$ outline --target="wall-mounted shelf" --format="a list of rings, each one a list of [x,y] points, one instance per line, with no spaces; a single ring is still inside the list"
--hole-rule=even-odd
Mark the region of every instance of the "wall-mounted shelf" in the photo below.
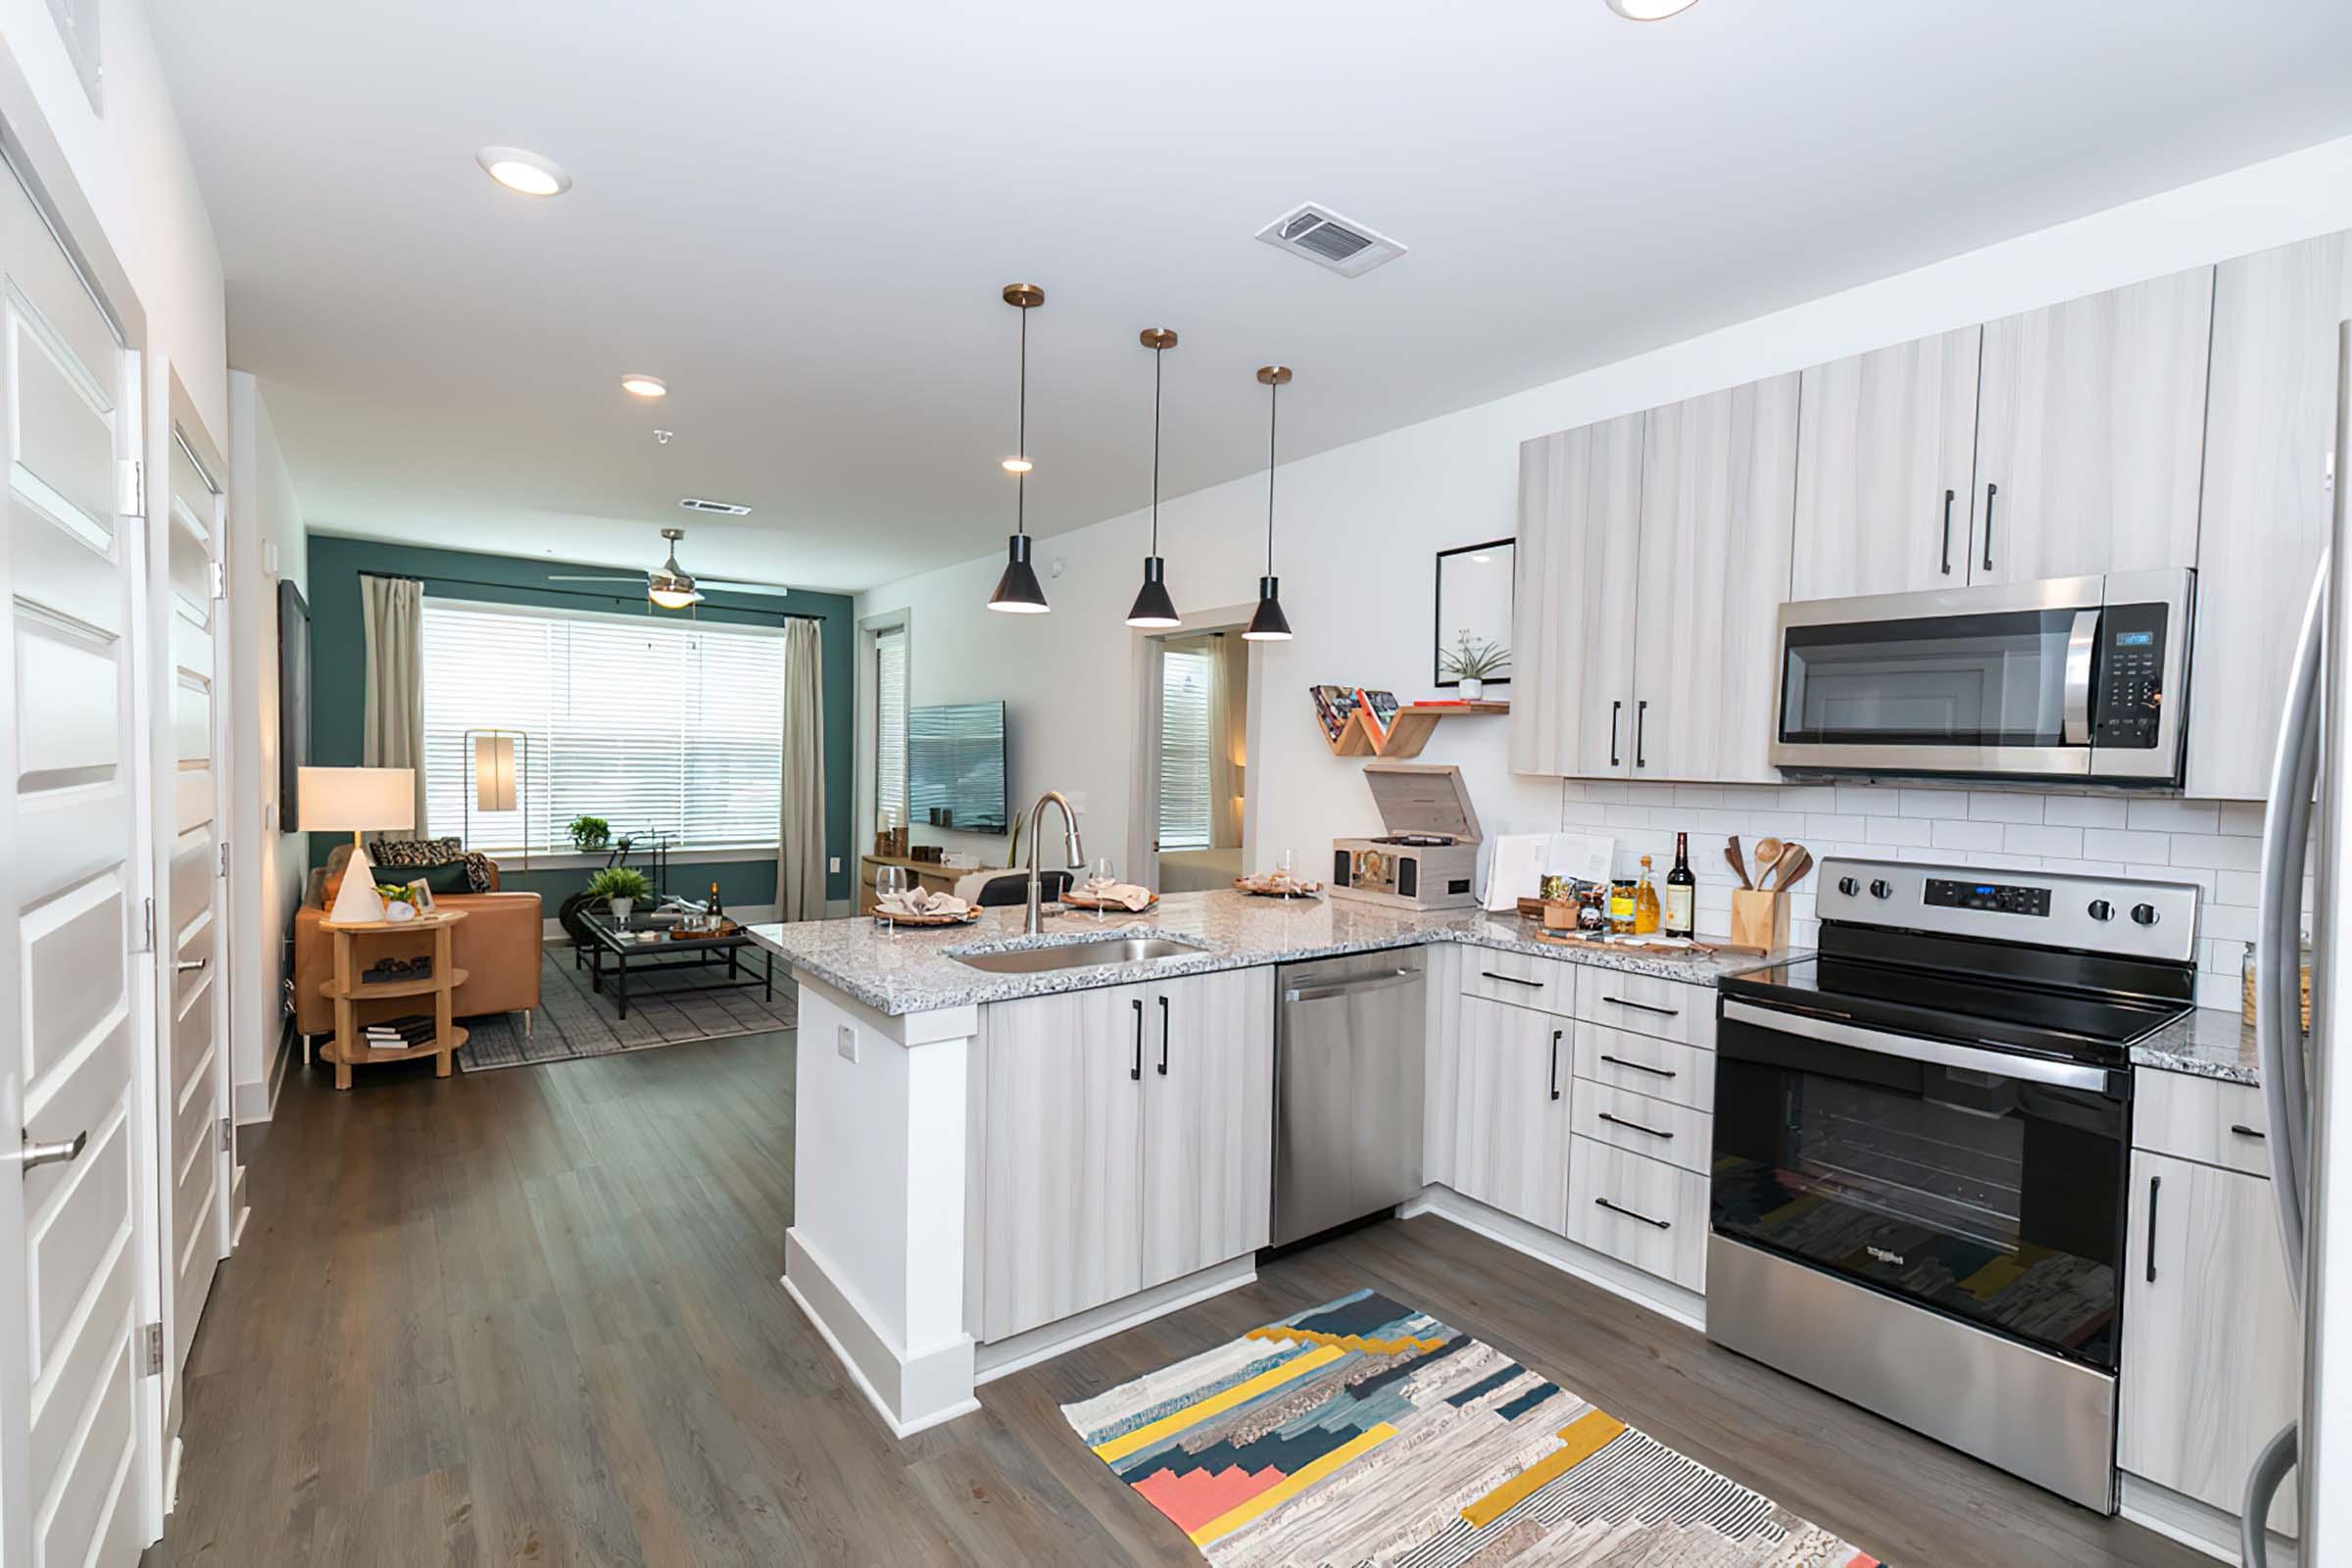
[[[1411,704],[1396,710],[1385,743],[1376,742],[1372,729],[1360,710],[1351,710],[1336,738],[1326,735],[1333,754],[1343,758],[1373,757],[1399,759],[1419,756],[1442,720],[1454,717],[1507,714],[1511,706],[1507,702],[1479,701],[1457,704]]]

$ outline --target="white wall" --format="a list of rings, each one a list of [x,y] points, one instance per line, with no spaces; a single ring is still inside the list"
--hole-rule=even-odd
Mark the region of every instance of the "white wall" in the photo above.
[[[231,877],[232,923],[238,950],[232,989],[232,1074],[239,1121],[267,1119],[270,1106],[275,1047],[280,1037],[281,992],[289,967],[285,938],[301,899],[308,836],[279,832],[279,712],[277,590],[280,579],[306,586],[307,557],[305,518],[259,383],[247,371],[228,371],[232,639],[231,671],[236,704],[233,774],[239,781],[229,830],[235,847]],[[265,560],[274,547],[275,570]]]
[[[1517,445],[1528,438],[2352,225],[2352,138],[2346,138],[1881,280],[1488,404],[1282,466],[1276,562],[1296,641],[1259,646],[1264,709],[1250,771],[1259,815],[1251,861],[1262,866],[1285,846],[1319,857],[1331,837],[1378,825],[1356,762],[1330,757],[1303,689],[1318,680],[1391,688],[1406,699],[1430,693],[1435,551],[1515,533]],[[1132,735],[1129,630],[1120,622],[1139,580],[1146,526],[1140,512],[1040,542],[1036,557],[1054,610],[1049,616],[1002,616],[983,608],[1004,558],[993,525],[973,531],[995,547],[985,558],[882,586],[859,597],[861,616],[906,606],[914,612],[909,701],[921,704],[1003,697],[1011,704],[1010,791],[1018,804],[1051,786],[1084,794],[1089,851],[1124,856]],[[1187,612],[1251,600],[1264,552],[1264,478],[1261,473],[1162,505],[1162,544],[1177,608]],[[1462,764],[1487,834],[1555,828],[1564,808],[1562,781],[1508,771],[1502,719],[1451,720],[1422,759]],[[1285,401],[1313,398],[1315,370],[1302,365]],[[1002,859],[1002,840],[967,840],[961,845]],[[1832,843],[1869,844],[1869,834],[1840,834]]]

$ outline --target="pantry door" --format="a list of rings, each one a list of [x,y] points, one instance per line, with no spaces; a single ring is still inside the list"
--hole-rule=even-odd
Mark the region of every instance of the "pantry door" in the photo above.
[[[0,993],[10,1010],[0,1062],[0,1556],[8,1563],[130,1568],[150,1535],[157,1446],[140,1383],[146,1361],[140,1303],[156,1267],[152,1205],[139,1196],[155,1169],[143,1043],[152,1039],[148,993],[140,841],[152,787],[142,756],[144,525],[137,514],[138,364],[12,171],[0,165],[0,420],[9,458],[0,551],[0,599],[9,622],[0,646],[0,720],[12,784],[0,815]]]

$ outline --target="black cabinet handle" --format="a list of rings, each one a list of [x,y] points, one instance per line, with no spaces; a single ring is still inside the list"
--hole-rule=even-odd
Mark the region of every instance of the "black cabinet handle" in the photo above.
[[[1663,1131],[1619,1117],[1609,1112],[1603,1111],[1596,1114],[1599,1120],[1640,1132],[1651,1137],[1670,1142],[1674,1135],[1671,1131]]]
[[[1489,971],[1480,971],[1484,978],[1533,989],[1542,989],[1544,982]]]
[[[1634,1219],[1662,1231],[1671,1229],[1671,1222],[1657,1219],[1651,1217],[1614,1203],[1605,1198],[1595,1198],[1596,1205],[1615,1213]]]
[[[1942,520],[1941,561],[1940,570],[1942,574],[1949,575],[1951,571],[1950,554],[1949,550],[1952,513],[1956,497],[1955,490],[1947,488],[1944,494]]]
[[[1144,1016],[1144,1004],[1141,998],[1131,1000],[1134,1010],[1134,1051],[1131,1080],[1140,1081],[1142,1074]]]
[[[1555,1102],[1561,1099],[1557,1070],[1560,1045],[1564,1031],[1553,1030],[1551,1040],[1549,1074],[1549,1098]]]
[[[1645,767],[1645,723],[1647,700],[1638,702],[1637,710],[1636,768]]]
[[[1619,1006],[1670,1017],[1679,1015],[1679,1009],[1614,997],[1604,996],[1598,1000]]]
[[[1622,701],[1612,701],[1610,765],[1613,767],[1621,764],[1619,738],[1621,712],[1623,705]]]
[[[2161,1184],[2161,1176],[2151,1176],[2150,1181],[2148,1212],[2147,1256],[2145,1274],[2146,1281],[2151,1284],[2157,1280],[2156,1250],[2158,1200]]]
[[[1992,525],[1997,484],[1986,483],[1984,526],[1984,545],[1982,568],[1987,571],[1993,569],[1992,543]]]
[[[2230,1130],[2235,1135],[2256,1140],[2264,1140],[2267,1136],[2261,1131],[2242,1124],[2232,1124]]]
[[[1611,1064],[1662,1078],[1670,1079],[1679,1075],[1676,1070],[1664,1069],[1616,1057],[1612,1054],[1604,1053],[1597,1059]]]
[[[1169,1069],[1169,1041],[1170,1025],[1169,999],[1163,994],[1158,999],[1161,1015],[1162,1029],[1161,1049],[1157,1071],[1160,1076],[1167,1076]]]

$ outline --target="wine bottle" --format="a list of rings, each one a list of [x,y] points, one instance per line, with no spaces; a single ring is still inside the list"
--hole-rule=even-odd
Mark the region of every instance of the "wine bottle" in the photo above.
[[[1688,833],[1678,833],[1675,862],[1666,877],[1663,923],[1664,935],[1690,938],[1694,930],[1695,878],[1688,861]]]
[[[713,879],[710,885],[710,890],[707,912],[711,926],[715,929],[723,920],[723,907],[717,881]]]

